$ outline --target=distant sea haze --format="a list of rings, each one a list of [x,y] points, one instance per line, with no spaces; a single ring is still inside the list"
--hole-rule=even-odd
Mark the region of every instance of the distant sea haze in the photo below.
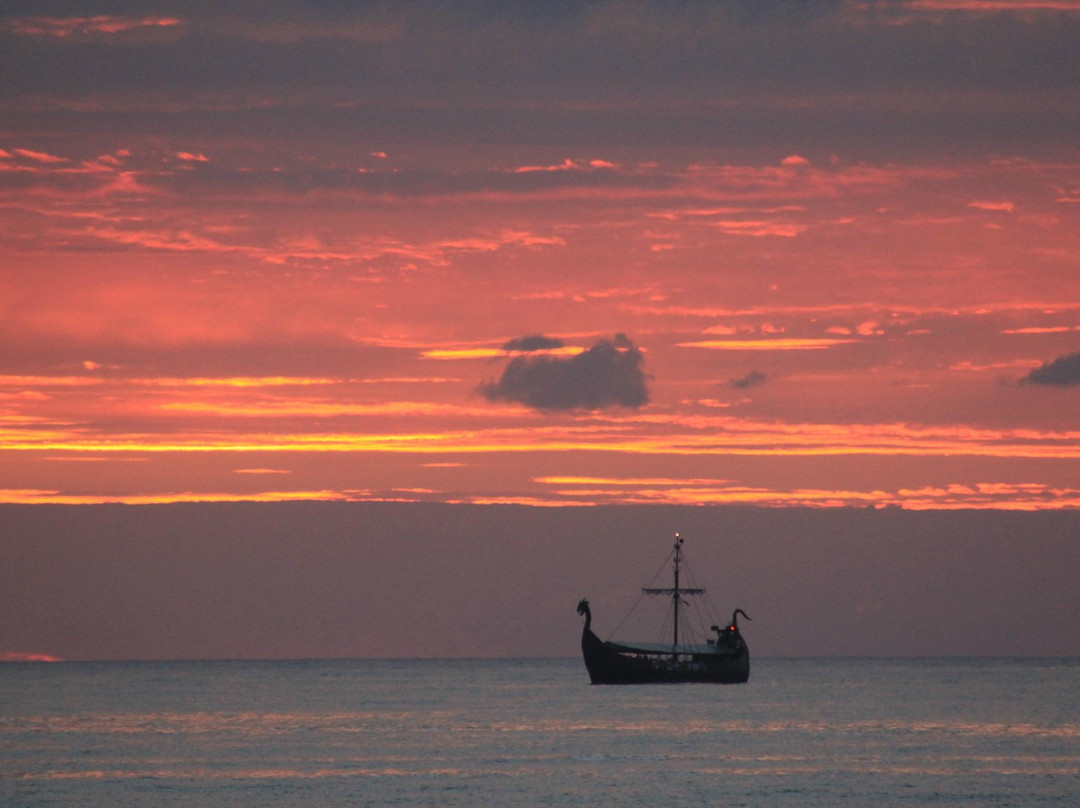
[[[561,509],[407,503],[223,503],[150,506],[0,506],[0,652],[8,659],[52,658],[70,660],[203,659],[578,657],[582,622],[574,609],[583,597],[591,602],[594,632],[608,640],[666,559],[674,533],[681,533],[687,564],[722,617],[741,607],[754,619],[742,627],[754,659],[779,656],[963,656],[1030,657],[1080,655],[1080,603],[1076,596],[1076,571],[1080,569],[1080,512],[910,512],[894,509],[760,509],[749,507],[615,506]],[[664,621],[662,605],[647,600],[618,631],[622,639],[652,640]]]

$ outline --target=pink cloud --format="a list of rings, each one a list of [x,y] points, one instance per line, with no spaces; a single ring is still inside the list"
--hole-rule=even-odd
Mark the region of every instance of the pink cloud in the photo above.
[[[744,202],[750,200],[768,200],[774,210],[779,203],[816,199],[834,199],[855,194],[862,195],[900,188],[913,180],[949,180],[957,174],[954,170],[938,168],[885,166],[880,167],[866,166],[822,169],[804,164],[762,165],[692,164],[680,176],[687,185],[695,190],[700,200],[716,200],[724,202]]]
[[[61,658],[52,655],[40,653],[19,651],[0,651],[0,662],[57,662],[62,661]]]
[[[47,153],[27,149],[15,148],[14,153],[20,156],[42,163],[57,163],[68,162],[67,158],[61,157]]]
[[[704,329],[703,333],[711,335],[728,336],[732,336],[739,333],[740,329],[733,326],[723,325],[717,325]],[[749,331],[750,329],[744,327],[742,331]]]
[[[905,7],[913,10],[930,11],[964,11],[982,13],[1051,11],[1080,13],[1080,6],[1073,0],[909,0]]]
[[[181,19],[168,17],[151,17],[137,18],[103,15],[88,17],[76,17],[56,18],[43,16],[14,19],[0,26],[0,28],[21,36],[65,38],[77,35],[104,34],[115,34],[137,29],[159,28],[177,26],[183,23]]]

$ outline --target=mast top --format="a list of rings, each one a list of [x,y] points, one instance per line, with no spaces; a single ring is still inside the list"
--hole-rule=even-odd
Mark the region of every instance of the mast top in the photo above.
[[[679,586],[679,577],[681,558],[681,547],[683,540],[678,533],[675,533],[675,540],[673,549],[674,555],[673,575],[674,587],[643,587],[642,591],[647,594],[656,595],[671,595],[674,599],[684,594],[691,595],[704,594],[707,590],[703,588],[688,588]]]
[[[673,618],[673,635],[672,654],[676,656],[679,643],[679,612],[682,595],[691,595],[704,594],[706,590],[702,588],[692,588],[680,587],[680,570],[682,538],[676,532],[673,553],[673,586],[669,588],[658,588],[646,587],[641,590],[645,593],[652,595],[668,595],[672,596]]]

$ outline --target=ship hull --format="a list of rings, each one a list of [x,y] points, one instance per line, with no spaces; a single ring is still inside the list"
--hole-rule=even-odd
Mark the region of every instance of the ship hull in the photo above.
[[[601,640],[590,630],[586,629],[582,636],[582,653],[592,684],[662,684],[695,683],[730,684],[745,683],[749,677],[749,652],[745,643],[740,642],[738,649],[719,646],[707,652],[681,655],[629,652]]]

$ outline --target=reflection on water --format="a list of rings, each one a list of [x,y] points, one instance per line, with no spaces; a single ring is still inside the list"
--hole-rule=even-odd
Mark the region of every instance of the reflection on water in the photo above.
[[[734,804],[861,806],[869,802],[1055,805],[1080,792],[1080,664],[1074,661],[946,660],[760,660],[747,686],[590,687],[579,661],[536,661],[45,664],[0,664],[0,803],[6,806],[177,805],[283,806],[361,804],[435,805]]]

